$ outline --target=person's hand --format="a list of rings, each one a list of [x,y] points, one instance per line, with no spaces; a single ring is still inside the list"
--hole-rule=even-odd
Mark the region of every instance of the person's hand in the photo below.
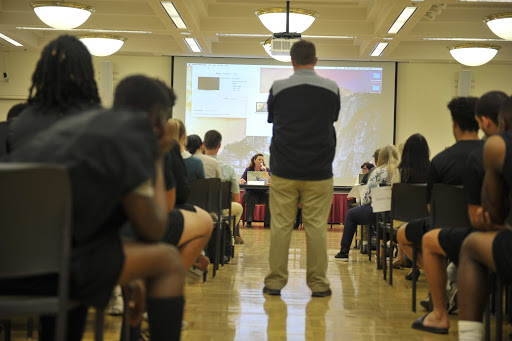
[[[171,125],[165,122],[159,130],[159,135],[158,133],[159,141],[158,139],[159,145],[160,155],[164,155],[171,149],[174,144],[173,131]]]
[[[238,180],[239,184],[245,184],[246,182],[247,181],[242,178],[241,178]]]
[[[126,295],[125,299],[127,300],[126,306],[126,310],[125,314],[127,323],[134,327],[141,323],[143,314],[145,310],[146,290],[144,282],[140,279],[136,279],[123,286],[124,291]]]
[[[486,231],[491,231],[502,230],[508,227],[506,227],[506,226],[493,223],[490,216],[489,212],[484,211],[482,207],[481,207],[477,209],[474,225],[475,229]]]
[[[263,164],[260,165],[260,170],[263,171],[267,171],[267,169],[265,165]]]

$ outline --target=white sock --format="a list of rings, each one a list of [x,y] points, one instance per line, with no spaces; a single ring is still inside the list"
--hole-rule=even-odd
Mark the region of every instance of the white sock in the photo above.
[[[362,245],[368,245],[368,242],[366,241],[361,242],[364,244]]]
[[[468,321],[458,320],[458,329],[459,341],[481,341],[483,334],[483,322]]]

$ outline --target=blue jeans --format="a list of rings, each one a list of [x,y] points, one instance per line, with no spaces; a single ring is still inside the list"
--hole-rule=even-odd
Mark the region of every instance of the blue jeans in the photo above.
[[[346,218],[344,224],[344,229],[341,241],[341,253],[348,253],[350,249],[355,231],[357,230],[357,225],[375,225],[376,221],[374,213],[372,208],[370,204],[366,205],[363,205],[351,208],[347,213]]]

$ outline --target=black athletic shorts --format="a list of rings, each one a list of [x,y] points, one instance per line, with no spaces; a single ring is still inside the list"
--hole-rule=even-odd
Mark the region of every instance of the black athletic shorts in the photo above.
[[[422,238],[424,234],[432,229],[432,220],[430,216],[412,220],[407,224],[405,232],[406,239],[411,242],[415,244],[419,247],[421,247]]]
[[[466,237],[471,233],[475,231],[473,228],[442,228],[439,233],[438,238],[439,243],[441,247],[451,261],[458,265],[459,260],[459,256],[462,245]]]
[[[507,229],[498,233],[495,238],[493,244],[493,256],[496,268],[496,272],[497,274],[504,284],[508,285],[512,283],[512,230]]]

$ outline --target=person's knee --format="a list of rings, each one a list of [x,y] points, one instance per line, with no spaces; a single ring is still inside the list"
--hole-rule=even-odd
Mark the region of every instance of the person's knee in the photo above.
[[[466,258],[470,257],[475,254],[475,252],[478,248],[479,239],[478,237],[478,233],[470,233],[465,239],[462,245],[460,253],[460,259],[462,260],[463,257]]]
[[[164,243],[159,243],[156,247],[158,248],[159,254],[158,261],[163,265],[165,273],[170,274],[182,276],[184,275],[184,266],[182,258],[178,248],[172,245]]]
[[[207,236],[208,238],[211,234],[213,230],[213,220],[210,214],[204,210],[200,208],[196,207],[197,217],[197,228],[201,229],[201,234]]]
[[[433,230],[426,233],[422,238],[422,249],[425,253],[425,251],[436,253],[438,253],[435,251],[439,250],[440,246],[438,238],[438,232],[437,230]]]

